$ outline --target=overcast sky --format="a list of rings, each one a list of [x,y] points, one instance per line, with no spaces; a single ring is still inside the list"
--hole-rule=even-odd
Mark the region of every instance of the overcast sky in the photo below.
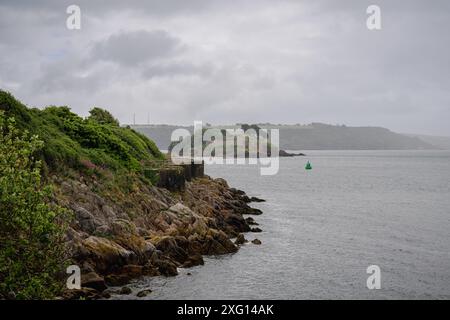
[[[85,1],[79,0],[45,1],[0,0],[0,87],[9,91],[29,106],[68,105],[77,113],[85,116],[93,105],[108,109],[123,123],[131,123],[135,112],[137,123],[146,123],[149,114],[151,123],[192,124],[195,119],[219,125],[241,122],[301,123],[320,122],[358,126],[383,126],[398,132],[443,135],[450,136],[450,1],[348,0],[335,1],[309,0],[209,0]],[[371,3],[381,6],[382,26],[381,31],[369,31],[366,26],[366,9]],[[75,3],[81,7],[81,30],[67,30],[66,25],[66,7]]]

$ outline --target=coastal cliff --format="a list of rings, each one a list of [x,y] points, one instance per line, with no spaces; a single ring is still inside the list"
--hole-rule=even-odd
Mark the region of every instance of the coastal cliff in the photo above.
[[[217,255],[233,253],[246,241],[241,233],[261,230],[250,226],[257,223],[251,218],[244,218],[244,215],[260,215],[262,211],[250,207],[247,203],[263,200],[248,197],[243,191],[228,187],[226,180],[209,178],[203,172],[203,166],[175,166],[159,151],[151,140],[129,128],[120,127],[115,119],[105,110],[94,108],[89,118],[81,118],[66,107],[48,107],[42,110],[27,108],[8,93],[0,91],[0,109],[2,118],[11,119],[21,134],[30,134],[43,141],[43,148],[34,156],[42,162],[42,185],[51,187],[52,192],[47,202],[68,212],[63,221],[54,222],[64,225],[64,245],[66,256],[65,265],[74,264],[81,268],[81,289],[64,289],[56,294],[63,299],[89,299],[108,298],[110,294],[109,286],[125,286],[131,279],[143,276],[174,276],[178,274],[177,268],[204,264],[203,255]],[[13,283],[3,289],[10,297],[21,296],[32,297],[21,292],[20,284],[14,284],[9,269],[3,268],[0,277]],[[16,238],[27,237],[18,233]],[[38,280],[40,274],[32,274]],[[34,272],[21,266],[27,272]]]
[[[259,210],[248,206],[249,199],[244,192],[229,187],[224,179],[215,179],[206,176],[186,182],[184,191],[178,192],[171,192],[163,188],[136,182],[131,192],[116,194],[112,197],[108,195],[108,190],[100,190],[96,180],[85,177],[69,181],[56,179],[55,183],[58,187],[58,199],[63,206],[71,209],[75,213],[75,218],[67,233],[67,241],[74,260],[81,266],[83,290],[67,290],[64,294],[64,298],[77,298],[81,296],[91,298],[108,297],[108,291],[100,295],[107,287],[124,285],[134,278],[142,276],[176,276],[178,267],[190,267],[203,264],[203,255],[218,255],[236,252],[239,247],[229,239],[239,236],[243,232],[251,232],[250,221],[244,218],[243,214],[262,214]]]

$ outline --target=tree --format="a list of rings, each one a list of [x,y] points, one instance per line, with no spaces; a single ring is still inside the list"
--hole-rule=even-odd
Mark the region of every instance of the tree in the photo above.
[[[14,118],[6,119],[0,110],[0,296],[6,296],[12,294],[21,299],[29,299],[52,298],[60,289],[60,283],[57,279],[59,274],[64,268],[65,257],[64,250],[64,227],[62,219],[66,211],[58,206],[50,204],[51,190],[48,186],[44,186],[41,180],[41,162],[35,159],[35,155],[43,146],[43,142],[36,136],[31,136],[26,132],[16,129]]]
[[[89,111],[90,115],[88,118],[89,120],[93,120],[101,124],[110,124],[115,126],[119,126],[119,121],[116,119],[114,117],[109,111],[96,107],[95,107]]]

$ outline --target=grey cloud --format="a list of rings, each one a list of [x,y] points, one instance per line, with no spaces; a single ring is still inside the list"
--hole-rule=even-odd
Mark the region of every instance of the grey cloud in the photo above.
[[[448,120],[450,116],[450,50],[447,27],[450,16],[450,1],[403,0],[317,0],[313,1],[293,0],[247,0],[229,1],[217,0],[121,1],[117,0],[75,1],[82,8],[82,30],[74,33],[65,29],[66,8],[73,0],[16,1],[0,1],[0,87],[8,89],[26,102],[34,105],[69,104],[77,112],[85,112],[90,105],[97,104],[108,108],[123,122],[130,122],[132,113],[145,117],[150,112],[152,121],[190,124],[195,118],[213,123],[236,122],[274,122],[301,123],[314,121],[358,125],[381,125],[396,131],[450,135]],[[382,31],[370,32],[365,26],[367,5],[379,4],[382,10],[383,27]]]
[[[91,53],[92,59],[96,59],[115,62],[124,66],[138,66],[146,62],[169,57],[181,50],[181,44],[180,40],[172,36],[167,32],[163,30],[159,30],[149,31],[142,30],[138,31],[123,32],[118,34],[112,34],[109,38],[94,45]]]
[[[194,64],[190,62],[186,61],[176,62],[154,64],[149,66],[144,69],[142,73],[143,77],[148,79],[160,77],[187,76],[192,76],[207,77],[211,76],[214,71],[213,65],[209,63],[203,64]]]

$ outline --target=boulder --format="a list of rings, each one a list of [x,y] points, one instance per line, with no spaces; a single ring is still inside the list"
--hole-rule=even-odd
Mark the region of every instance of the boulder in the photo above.
[[[232,229],[236,232],[246,232],[250,231],[250,227],[242,216],[234,213],[229,213],[225,218],[225,223],[232,227]]]
[[[256,227],[257,228],[253,228],[252,227],[251,232],[258,233],[262,232],[262,230],[260,228]]]
[[[199,265],[204,265],[204,261],[202,256],[200,254],[196,254],[196,255],[189,256],[189,257],[184,263],[182,266],[184,268],[188,268],[193,267]]]
[[[163,275],[167,277],[171,276],[175,276],[179,274],[178,273],[177,266],[172,262],[168,260],[157,260],[155,263],[158,268],[158,271]]]
[[[94,272],[88,272],[90,273],[82,274],[81,277],[81,285],[82,287],[91,288],[96,290],[100,292],[104,291],[107,287],[105,283],[104,278],[100,276]]]
[[[265,202],[266,200],[255,197],[251,197],[250,200],[250,202]]]
[[[115,270],[126,264],[133,264],[137,259],[136,254],[133,252],[124,248],[118,244],[108,239],[92,236],[82,241],[82,245],[86,251],[87,257],[90,260],[95,264],[97,270],[104,273]]]
[[[119,292],[119,294],[126,295],[128,295],[132,293],[132,291],[129,287],[125,286],[121,288]]]
[[[65,289],[62,293],[61,297],[65,300],[79,300],[83,298],[84,299],[90,300],[99,299],[102,297],[101,296],[97,290],[90,288],[85,287],[87,288],[75,289]]]
[[[112,286],[122,286],[128,284],[131,280],[131,279],[128,275],[124,274],[110,274],[106,276],[105,277],[105,281],[107,285]]]
[[[246,221],[248,225],[258,225],[257,221],[256,223],[255,221],[252,217],[248,217],[244,220]]]
[[[155,243],[155,247],[166,255],[178,262],[181,263],[185,262],[187,260],[188,256],[187,252],[182,248],[179,246],[175,238],[173,237],[167,236],[165,237],[159,238]]]
[[[239,234],[236,239],[235,242],[236,245],[241,245],[249,241],[247,240],[246,240],[243,234]]]
[[[149,289],[144,289],[146,290],[142,290],[137,293],[136,296],[141,298],[144,297],[145,297],[153,291]]]
[[[253,242],[252,243],[256,245],[261,245],[262,243],[259,239],[255,239],[251,241]]]
[[[74,205],[73,204],[72,209],[74,213],[75,219],[80,230],[86,232],[90,234],[94,232],[96,228],[102,225],[102,224],[98,219],[97,220],[93,214],[84,208],[78,205]]]
[[[128,276],[130,278],[136,278],[142,276],[143,272],[143,266],[137,265],[126,265],[121,268],[120,273],[121,274]]]

